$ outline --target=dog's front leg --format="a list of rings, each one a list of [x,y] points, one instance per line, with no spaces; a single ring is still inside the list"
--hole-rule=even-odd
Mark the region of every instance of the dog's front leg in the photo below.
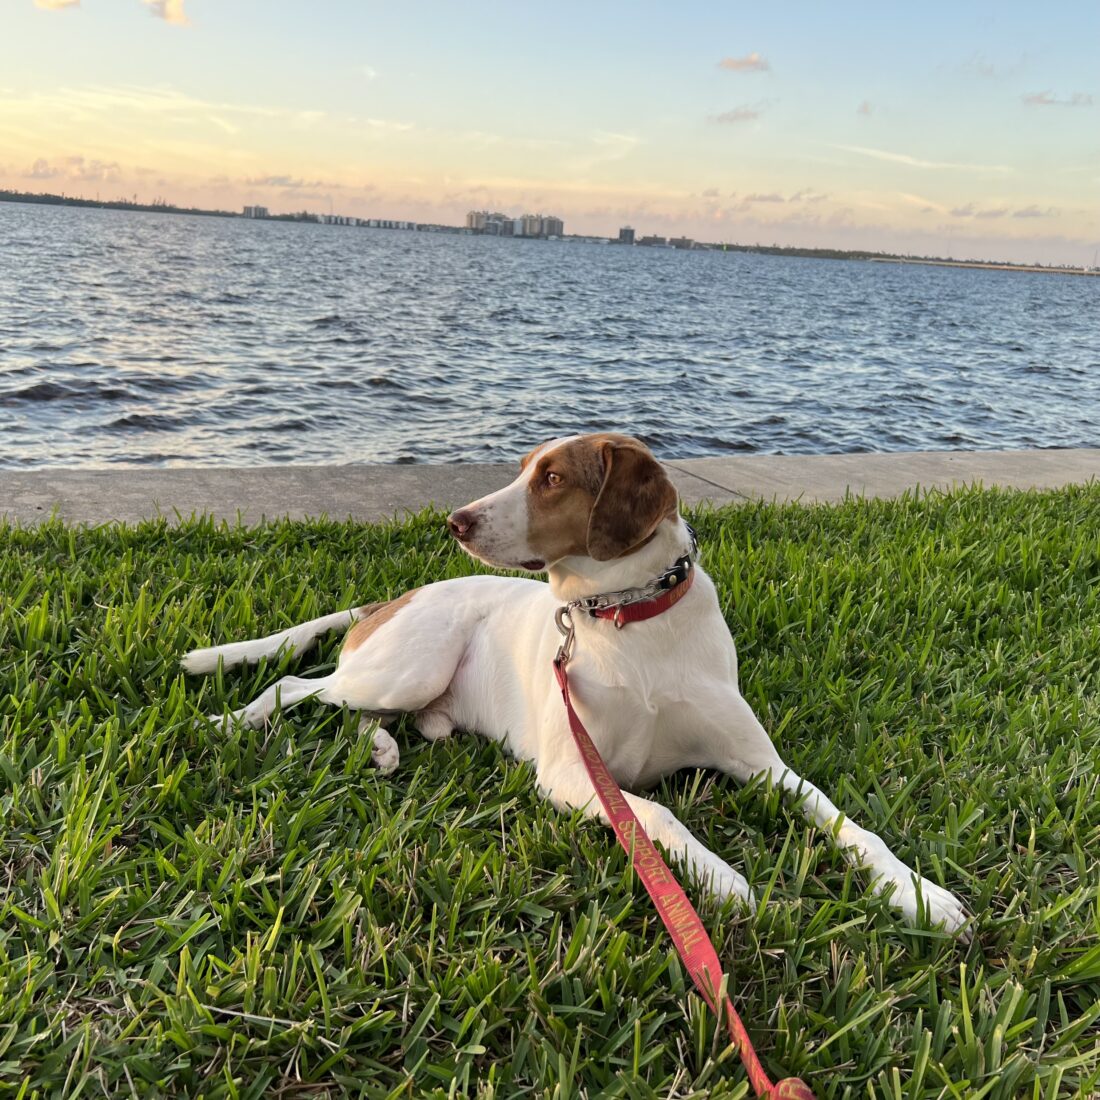
[[[625,792],[624,796],[647,834],[692,871],[704,885],[721,898],[736,897],[755,910],[755,899],[745,878],[701,843],[668,808],[653,801]],[[539,791],[560,810],[581,810],[586,816],[599,818],[609,823],[592,782],[580,760],[537,770]]]
[[[872,889],[881,894],[891,891],[889,900],[914,924],[920,919],[922,905],[930,922],[958,934],[969,920],[963,905],[950,891],[920,876],[900,860],[877,834],[862,828],[841,812],[816,786],[799,776],[782,761],[766,731],[735,687],[723,686],[693,718],[709,728],[706,742],[715,752],[711,765],[745,782],[760,776],[792,794],[805,816],[830,835],[852,865],[870,872]]]

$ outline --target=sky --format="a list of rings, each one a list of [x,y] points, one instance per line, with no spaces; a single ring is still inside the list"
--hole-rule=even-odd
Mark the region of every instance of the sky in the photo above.
[[[1024,262],[1094,264],[1100,244],[1100,7],[1097,3],[953,3],[633,2],[490,3],[423,0],[4,0],[0,20],[0,187],[239,210],[241,205],[460,224],[469,209],[556,214],[568,233],[617,234],[620,226],[708,241],[844,248]]]

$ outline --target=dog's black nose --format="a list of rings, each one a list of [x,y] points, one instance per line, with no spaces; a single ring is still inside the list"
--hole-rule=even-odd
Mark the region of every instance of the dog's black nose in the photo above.
[[[477,517],[475,513],[464,509],[453,512],[447,520],[450,531],[457,540],[464,541],[470,538],[477,524]]]

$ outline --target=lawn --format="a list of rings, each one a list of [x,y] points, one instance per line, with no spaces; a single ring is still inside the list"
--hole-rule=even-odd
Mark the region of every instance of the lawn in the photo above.
[[[532,772],[473,735],[429,745],[403,730],[401,768],[379,777],[353,715],[307,702],[267,730],[220,732],[195,717],[248,701],[282,670],[313,674],[333,667],[338,638],[305,657],[201,679],[181,675],[177,657],[192,646],[247,637],[477,568],[445,535],[440,515],[422,514],[400,524],[284,523],[247,530],[198,521],[73,531],[57,523],[0,535],[0,1097],[746,1096],[747,1087],[608,829],[552,810],[535,796]],[[733,996],[773,1075],[799,1074],[823,1097],[1096,1097],[1100,1085],[1100,486],[1040,494],[974,492],[825,507],[751,505],[692,516],[741,653],[742,689],[793,765],[926,875],[958,892],[976,917],[972,943],[907,926],[777,792],[708,773],[679,773],[654,793],[767,897],[755,916],[692,891],[731,975]]]

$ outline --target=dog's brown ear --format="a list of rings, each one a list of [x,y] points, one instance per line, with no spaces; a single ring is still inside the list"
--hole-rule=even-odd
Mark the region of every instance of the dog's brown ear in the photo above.
[[[603,482],[591,512],[587,536],[588,555],[598,561],[610,560],[627,554],[649,538],[663,519],[678,508],[678,494],[663,468],[649,452],[639,445],[631,443],[603,442],[600,447],[603,469]]]

